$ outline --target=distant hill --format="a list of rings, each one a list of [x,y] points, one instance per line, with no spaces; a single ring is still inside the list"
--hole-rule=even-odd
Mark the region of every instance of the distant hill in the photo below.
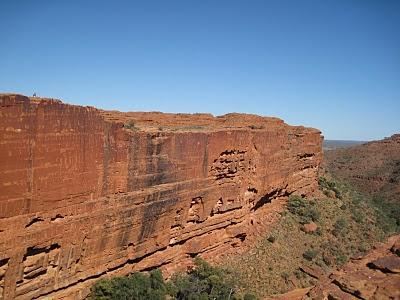
[[[370,195],[382,197],[391,202],[393,201],[400,202],[400,134],[396,134],[392,136],[378,141],[374,141],[348,148],[340,148],[334,150],[326,151],[324,155],[326,168],[336,177],[351,184],[359,190]]]
[[[344,140],[324,140],[323,145],[323,149],[325,150],[329,150],[341,148],[346,148],[362,144],[366,143],[366,141],[362,141]]]

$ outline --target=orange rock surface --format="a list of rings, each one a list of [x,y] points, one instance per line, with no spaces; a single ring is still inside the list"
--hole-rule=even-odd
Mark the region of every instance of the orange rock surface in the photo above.
[[[313,299],[320,300],[333,299],[348,300],[365,299],[376,300],[391,299],[396,300],[400,299],[400,258],[396,250],[400,240],[400,235],[390,237],[385,243],[380,243],[372,250],[364,256],[354,259],[347,263],[340,269],[328,275],[324,275],[319,276],[315,286],[304,289],[296,289],[284,294],[266,298],[265,300],[304,300]]]
[[[69,105],[57,100],[33,98],[18,95],[0,94],[0,298],[7,299],[64,298],[81,299],[87,296],[90,286],[99,278],[159,267],[167,274],[191,264],[191,258],[197,255],[212,259],[227,253],[234,253],[265,229],[277,204],[282,203],[292,193],[308,195],[317,189],[317,171],[322,159],[322,138],[318,130],[297,126],[289,126],[279,119],[239,114],[230,114],[220,117],[204,114],[125,113],[104,111],[93,108]]]
[[[400,240],[400,235],[391,237],[386,243],[378,244],[372,251],[363,257],[351,261],[344,266],[341,270],[334,272],[327,278],[320,280],[314,288],[310,290],[308,295],[302,299],[396,299],[400,299],[400,282],[399,257],[394,254],[391,250],[392,245]]]

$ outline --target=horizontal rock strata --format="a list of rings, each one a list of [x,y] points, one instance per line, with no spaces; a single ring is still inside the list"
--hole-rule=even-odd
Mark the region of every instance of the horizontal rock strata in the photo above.
[[[230,114],[219,117],[203,114],[124,113],[103,111],[94,108],[69,105],[57,100],[2,94],[0,98],[0,299],[72,298],[79,299],[85,298],[92,283],[104,276],[123,275],[139,270],[149,270],[159,266],[167,273],[189,264],[193,256],[216,257],[237,249],[266,226],[277,202],[281,203],[292,193],[307,195],[317,189],[317,171],[322,159],[322,138],[318,130],[297,126],[289,126],[279,119],[239,114]]]

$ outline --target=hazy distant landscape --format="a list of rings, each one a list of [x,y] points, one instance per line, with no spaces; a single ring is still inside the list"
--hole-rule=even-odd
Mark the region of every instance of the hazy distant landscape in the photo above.
[[[366,143],[366,141],[362,141],[344,140],[324,140],[323,145],[323,149],[325,150],[329,150],[341,148],[346,148],[354,146],[359,145]]]

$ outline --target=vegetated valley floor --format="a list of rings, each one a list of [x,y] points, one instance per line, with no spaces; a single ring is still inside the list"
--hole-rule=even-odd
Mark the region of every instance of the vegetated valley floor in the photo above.
[[[323,273],[327,274],[335,268],[343,265],[350,257],[365,254],[375,243],[384,239],[396,230],[387,224],[379,224],[379,213],[365,197],[344,185],[331,181],[332,188],[326,187],[322,184],[321,189],[328,195],[317,199],[301,199],[291,198],[288,204],[290,211],[284,212],[280,220],[258,245],[239,258],[232,259],[225,264],[229,274],[239,290],[251,292],[261,297],[274,294],[284,293],[295,288],[309,287],[315,283],[315,279],[311,275]],[[308,233],[304,231],[304,224],[314,222],[318,226],[316,230]],[[291,209],[291,206],[300,207],[300,209]]]
[[[350,258],[359,257],[365,254],[380,241],[386,240],[389,236],[399,232],[399,225],[400,199],[393,199],[398,197],[397,189],[390,189],[396,192],[377,198],[377,193],[369,193],[359,188],[362,182],[347,181],[345,176],[340,176],[340,169],[334,166],[334,160],[339,160],[342,153],[346,155],[346,159],[354,161],[367,160],[376,153],[378,146],[388,154],[387,147],[399,149],[398,136],[394,136],[392,139],[376,142],[378,145],[370,144],[358,146],[356,150],[348,150],[329,154],[328,170],[321,172],[320,185],[320,195],[312,199],[305,199],[298,197],[291,197],[288,202],[288,210],[282,213],[280,219],[270,232],[266,233],[258,245],[238,258],[230,259],[224,263],[224,267],[239,291],[252,292],[261,298],[270,295],[281,294],[293,289],[309,287],[316,283],[316,278],[330,274],[334,270],[344,265]],[[381,161],[397,166],[398,162],[394,156],[386,155]],[[363,171],[359,168],[353,171],[352,178],[364,178],[356,174]],[[334,169],[335,177],[330,174],[330,169]],[[381,170],[378,166],[375,173]],[[359,153],[363,153],[362,157],[358,157]],[[347,170],[345,175],[349,177]],[[371,180],[367,175],[365,178]]]

